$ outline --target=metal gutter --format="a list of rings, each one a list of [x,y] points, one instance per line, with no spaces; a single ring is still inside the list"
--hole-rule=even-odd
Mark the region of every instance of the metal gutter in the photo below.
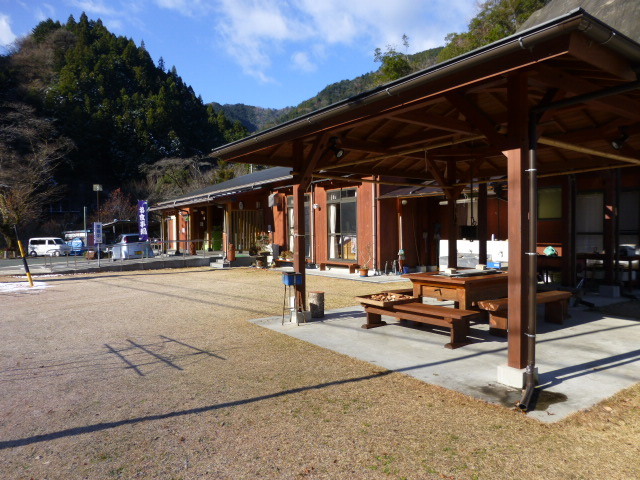
[[[382,86],[376,89],[357,95],[289,121],[283,124],[212,150],[210,157],[231,159],[237,150],[248,147],[251,143],[262,144],[269,142],[277,143],[278,138],[309,125],[321,127],[320,123],[349,110],[355,110],[363,106],[372,104],[384,98],[391,96],[401,97],[407,92],[417,87],[464,70],[469,70],[487,61],[516,51],[530,49],[540,42],[549,40],[571,31],[580,31],[600,44],[631,58],[635,62],[640,62],[640,45],[579,8],[570,12],[565,15],[439,64]],[[269,145],[259,145],[263,149]]]
[[[218,198],[229,195],[236,194],[258,189],[265,185],[291,179],[293,175],[289,175],[258,182],[253,182],[243,187],[239,186],[232,187],[225,189],[213,191],[196,195],[181,197],[172,200],[161,202],[148,210],[151,211],[166,209],[191,203],[198,200],[206,201],[212,199]]]

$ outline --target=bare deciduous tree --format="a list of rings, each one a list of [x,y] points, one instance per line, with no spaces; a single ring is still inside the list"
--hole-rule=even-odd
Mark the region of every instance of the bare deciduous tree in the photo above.
[[[73,147],[70,140],[57,135],[51,122],[35,115],[34,109],[23,103],[17,102],[0,102],[0,231],[9,249],[14,249],[14,225],[21,226],[37,220],[42,216],[44,206],[61,196],[62,188],[55,182],[54,175],[55,169]]]

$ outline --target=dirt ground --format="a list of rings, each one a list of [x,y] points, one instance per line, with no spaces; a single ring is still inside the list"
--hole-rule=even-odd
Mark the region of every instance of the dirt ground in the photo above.
[[[0,479],[315,479],[590,479],[627,480],[640,478],[640,384],[595,407],[558,423],[543,424],[503,407],[492,405],[323,349],[251,324],[249,319],[281,314],[283,289],[279,273],[252,269],[221,271],[194,269],[92,274],[36,278],[49,287],[32,291],[6,291],[0,295]],[[309,278],[309,289],[326,291],[326,309],[352,305],[354,295],[376,292],[376,285],[315,276]],[[16,282],[17,278],[0,278],[0,282]]]

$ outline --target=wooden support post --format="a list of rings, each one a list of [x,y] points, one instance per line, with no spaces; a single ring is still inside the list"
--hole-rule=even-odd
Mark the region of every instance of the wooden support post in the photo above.
[[[477,230],[479,245],[479,263],[486,265],[487,263],[487,240],[488,232],[487,225],[488,221],[487,202],[487,183],[481,183],[478,187],[478,201],[477,205],[478,217],[478,223]]]
[[[447,206],[448,230],[447,228],[448,248],[448,268],[457,268],[457,241],[458,233],[457,228],[456,201],[460,192],[456,189],[455,191],[448,191],[450,192],[447,196],[448,201]],[[455,160],[448,160],[447,163],[446,179],[447,185],[452,185],[456,183],[456,165]]]
[[[576,187],[575,176],[570,175],[565,177],[562,186],[563,211],[562,216],[564,223],[564,229],[566,241],[563,246],[562,284],[575,287],[577,283],[577,272],[575,244],[575,225],[576,213],[575,209],[576,195]]]
[[[312,147],[309,157],[305,163],[303,143],[299,140],[293,141],[293,150],[294,180],[296,183],[293,188],[294,208],[294,271],[302,274],[302,280],[300,284],[296,285],[296,296],[299,300],[303,310],[306,310],[306,258],[305,237],[306,239],[304,200],[305,200],[305,192],[311,183],[313,172],[320,159],[326,152],[328,138],[326,134],[317,138]]]
[[[304,206],[304,195],[306,187],[302,184],[293,185],[294,209],[294,271],[302,274],[302,282],[296,286],[296,291],[300,296],[302,309],[306,311],[306,279],[305,270],[306,266],[305,249],[305,237]]]
[[[180,242],[181,238],[180,231],[181,218],[182,218],[180,210],[176,210],[175,221],[175,237],[176,247],[175,251],[176,255],[180,253]]]
[[[396,201],[397,223],[398,228],[397,237],[398,247],[398,251],[404,249],[403,240],[403,231],[404,227],[403,222],[403,208],[401,199],[397,197]],[[399,265],[400,271],[402,271],[402,265]]]
[[[617,181],[620,178],[611,170],[606,177],[605,195],[604,202],[604,269],[604,281],[606,285],[612,285],[615,283],[614,272],[614,267],[615,253],[617,249],[616,241],[618,200],[617,197],[618,188]]]
[[[536,300],[529,297],[529,260],[527,255],[529,231],[529,193],[527,172],[529,148],[528,135],[527,80],[525,76],[516,74],[508,79],[509,131],[509,149],[503,152],[507,158],[508,182],[508,228],[509,250],[508,306],[509,316],[508,347],[508,366],[519,369],[525,368],[527,359],[527,344],[525,334],[530,303]]]
[[[205,238],[207,242],[208,250],[213,252],[213,206],[209,204],[206,208],[206,218],[205,225],[206,231]]]

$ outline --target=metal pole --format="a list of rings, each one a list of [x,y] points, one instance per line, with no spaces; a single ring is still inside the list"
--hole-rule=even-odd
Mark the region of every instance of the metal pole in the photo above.
[[[527,171],[529,175],[529,233],[527,249],[528,261],[528,275],[527,279],[529,300],[528,304],[526,336],[527,340],[527,364],[525,374],[525,386],[520,400],[517,404],[518,408],[527,411],[537,383],[535,376],[536,354],[537,312],[537,254],[536,250],[537,240],[538,207],[537,202],[537,130],[538,116],[533,113],[529,117],[529,167]]]
[[[87,222],[87,208],[85,205],[83,208],[83,214],[84,234],[84,245],[87,246],[88,244]]]
[[[32,278],[26,258],[25,252],[21,241],[19,239],[16,225],[14,225],[14,229],[21,257],[22,257],[23,263],[28,280],[31,287],[34,287],[34,284]]]

